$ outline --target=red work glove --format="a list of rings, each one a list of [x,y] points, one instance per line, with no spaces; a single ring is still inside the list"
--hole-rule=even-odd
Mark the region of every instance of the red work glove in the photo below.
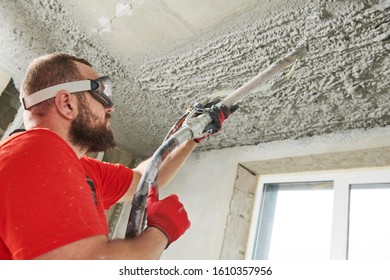
[[[233,108],[229,109],[226,105],[220,104],[216,104],[218,105],[213,105],[209,108],[205,108],[205,111],[208,112],[212,120],[212,122],[206,126],[203,132],[208,134],[206,136],[194,139],[195,142],[200,143],[200,141],[208,137],[221,131],[223,122],[229,117],[231,113],[232,113],[238,109],[238,105],[234,105]]]
[[[176,195],[171,195],[161,200],[158,199],[158,195],[155,187],[151,185],[147,202],[147,211],[146,209],[147,221],[148,227],[155,227],[161,230],[168,238],[168,245],[178,239],[190,226],[190,222],[187,215],[186,211]]]

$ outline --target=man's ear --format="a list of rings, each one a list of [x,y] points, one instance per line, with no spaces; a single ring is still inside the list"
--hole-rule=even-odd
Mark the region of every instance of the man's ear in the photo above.
[[[67,91],[63,90],[60,90],[56,95],[54,101],[55,99],[55,105],[57,110],[59,114],[65,118],[70,120],[74,119],[77,115],[78,111],[77,101],[77,97]]]

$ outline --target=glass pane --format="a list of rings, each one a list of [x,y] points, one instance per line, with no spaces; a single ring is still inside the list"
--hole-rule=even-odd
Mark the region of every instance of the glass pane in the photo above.
[[[270,184],[265,185],[265,189],[257,241],[255,252],[255,259],[286,260],[324,260],[329,259],[330,253],[331,230],[333,199],[333,182],[305,182],[303,183],[292,183]]]
[[[390,259],[390,184],[368,184],[364,185],[351,185],[350,194],[350,206],[349,229],[349,240],[348,259],[355,260]]]

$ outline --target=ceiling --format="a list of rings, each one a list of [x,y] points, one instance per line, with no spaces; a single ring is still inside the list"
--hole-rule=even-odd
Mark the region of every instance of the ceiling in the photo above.
[[[368,129],[389,124],[390,120],[390,0],[341,1],[297,0],[134,0],[127,1],[105,0],[49,0],[15,1],[0,0],[0,66],[8,71],[18,88],[28,63],[37,56],[56,51],[62,51],[86,58],[99,73],[110,76],[113,80],[115,109],[112,125],[120,148],[138,157],[149,157],[159,145],[172,125],[188,106],[217,91],[238,88],[277,59],[294,49],[299,42],[306,39],[309,48],[305,57],[299,61],[294,76],[280,87],[266,92],[254,92],[240,103],[240,109],[225,123],[224,133],[198,146],[200,150],[217,149],[240,145],[255,145],[263,142],[304,137],[359,128]]]

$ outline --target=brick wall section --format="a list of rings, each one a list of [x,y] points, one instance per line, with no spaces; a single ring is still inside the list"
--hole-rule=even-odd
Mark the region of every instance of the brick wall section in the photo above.
[[[254,202],[257,183],[257,177],[239,164],[237,171],[237,176],[236,180],[230,205],[230,212],[228,216],[225,231],[224,239],[221,251],[220,259],[231,259],[235,260],[244,259],[251,220],[252,211]]]
[[[12,123],[17,112],[20,106],[19,95],[19,91],[15,88],[13,80],[11,80],[8,84],[7,86],[1,94],[0,92],[0,138],[2,137],[8,126],[8,125]]]

